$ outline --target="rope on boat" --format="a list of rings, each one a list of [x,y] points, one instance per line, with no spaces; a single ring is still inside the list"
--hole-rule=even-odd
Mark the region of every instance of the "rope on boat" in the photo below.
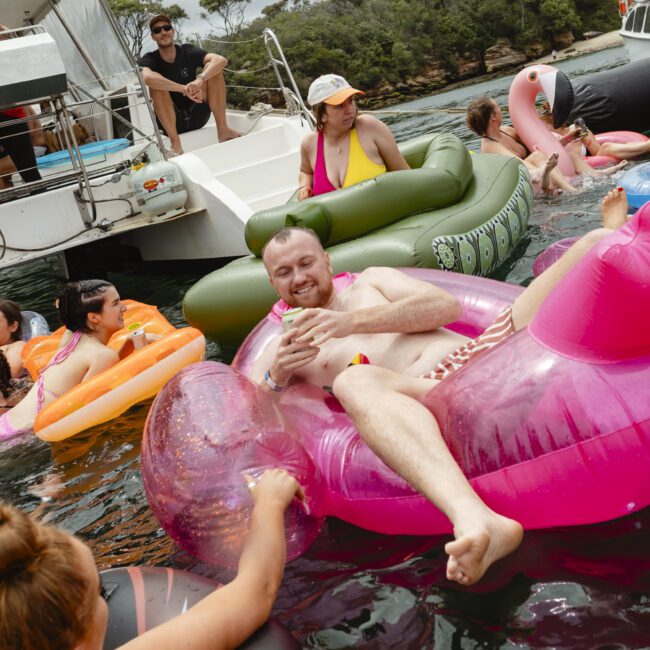
[[[272,67],[272,63],[268,63],[266,66],[253,70],[234,70],[229,68],[225,68],[226,71],[232,74],[239,74],[239,75],[256,73],[264,71]]]
[[[394,110],[386,109],[366,110],[364,109],[359,112],[365,113],[374,114],[399,115],[423,115],[437,113],[460,114],[466,114],[466,108],[429,108],[431,109],[407,110]]]
[[[360,109],[361,113],[394,115],[422,115],[438,113],[457,114],[465,114],[467,111],[467,107],[449,107],[447,108],[434,108],[411,110],[370,109]],[[508,114],[508,106],[501,106],[501,110],[503,114]]]
[[[231,41],[215,39],[207,37],[201,37],[197,34],[196,34],[198,42],[207,41],[212,43],[225,44],[229,44],[234,45],[246,43],[251,43],[264,38],[262,34],[251,39],[245,40]]]

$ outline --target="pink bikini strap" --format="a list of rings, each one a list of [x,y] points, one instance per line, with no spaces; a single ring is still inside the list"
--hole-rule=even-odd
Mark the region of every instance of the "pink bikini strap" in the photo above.
[[[324,137],[322,131],[318,131],[317,136],[317,152],[312,191],[312,195],[314,196],[334,191],[336,189],[331,183],[327,175],[324,153]]]
[[[44,398],[44,374],[47,369],[64,361],[72,352],[75,349],[79,342],[83,333],[83,332],[79,330],[74,332],[72,338],[65,347],[58,351],[41,372],[37,380],[37,414],[41,409],[41,405]]]

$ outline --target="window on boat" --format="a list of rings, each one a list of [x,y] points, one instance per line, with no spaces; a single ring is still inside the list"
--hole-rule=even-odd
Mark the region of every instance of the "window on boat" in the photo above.
[[[634,14],[635,18],[633,31],[639,33],[643,32],[643,25],[646,13],[646,6],[638,6]]]
[[[636,12],[631,12],[628,16],[625,25],[624,29],[629,32],[633,31],[634,18],[636,14]]]
[[[650,14],[650,12],[646,12],[646,20],[645,22],[643,31],[646,33],[650,33],[650,18],[648,17]]]

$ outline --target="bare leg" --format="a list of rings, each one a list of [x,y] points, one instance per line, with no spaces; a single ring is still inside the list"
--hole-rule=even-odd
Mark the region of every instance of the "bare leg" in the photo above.
[[[600,155],[610,156],[615,158],[624,159],[634,158],[640,156],[650,153],[650,140],[640,142],[636,142],[620,143],[608,142],[600,144]]]
[[[207,97],[210,108],[215,118],[218,132],[219,141],[224,142],[241,136],[241,134],[235,131],[228,126],[226,118],[226,88],[223,74],[218,74],[207,81]]]
[[[156,115],[162,125],[170,140],[171,147],[174,153],[179,154],[183,153],[181,141],[176,126],[176,115],[171,95],[168,91],[151,89],[150,90],[151,97]]]
[[[557,189],[561,189],[567,192],[573,193],[578,191],[568,180],[564,175],[559,168],[556,167],[551,171],[550,176],[552,183]]]
[[[596,169],[590,167],[590,174],[594,176],[608,176],[613,174],[624,168],[628,164],[628,160],[621,160],[621,161],[608,167]]]
[[[530,174],[532,182],[539,182],[541,187],[546,191],[557,189],[561,189],[568,192],[575,192],[577,191],[566,178],[562,172],[556,167],[557,163],[550,163],[550,160],[553,156],[548,157],[542,152],[536,149],[523,161],[529,169],[534,168],[538,168],[542,171],[536,171]]]
[[[437,423],[431,412],[419,402],[435,385],[432,380],[408,377],[377,366],[351,366],[338,376],[334,383],[334,392],[354,422],[362,438],[379,457],[447,515],[453,525],[455,540],[444,547],[449,556],[447,567],[447,578],[468,586],[479,580],[492,563],[514,551],[521,541],[524,529],[517,522],[499,515],[486,506],[474,491],[447,448]]]
[[[557,165],[558,159],[558,153],[553,153],[548,159],[542,169],[541,186],[542,190],[547,191],[550,187],[551,182],[550,175],[552,171]]]
[[[602,215],[603,228],[594,230],[588,233],[575,243],[563,256],[536,278],[516,300],[513,304],[512,319],[516,331],[528,325],[542,303],[551,291],[566,274],[576,265],[593,246],[627,221],[628,202],[623,188],[611,190],[603,200]]]
[[[623,160],[618,163],[602,169],[594,169],[584,160],[580,152],[574,149],[569,149],[567,146],[567,150],[575,167],[576,173],[581,174],[586,174],[592,176],[603,176],[610,175],[618,171],[627,165],[627,160]]]

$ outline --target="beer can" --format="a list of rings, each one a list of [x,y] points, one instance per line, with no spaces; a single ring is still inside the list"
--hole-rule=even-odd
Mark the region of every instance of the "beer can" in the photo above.
[[[292,324],[296,317],[303,311],[303,307],[297,307],[285,311],[282,315],[282,320],[283,328],[285,332],[292,328]]]
[[[134,330],[129,333],[132,339],[134,348],[136,350],[140,349],[147,345],[147,341],[146,334],[144,328],[140,328]]]

